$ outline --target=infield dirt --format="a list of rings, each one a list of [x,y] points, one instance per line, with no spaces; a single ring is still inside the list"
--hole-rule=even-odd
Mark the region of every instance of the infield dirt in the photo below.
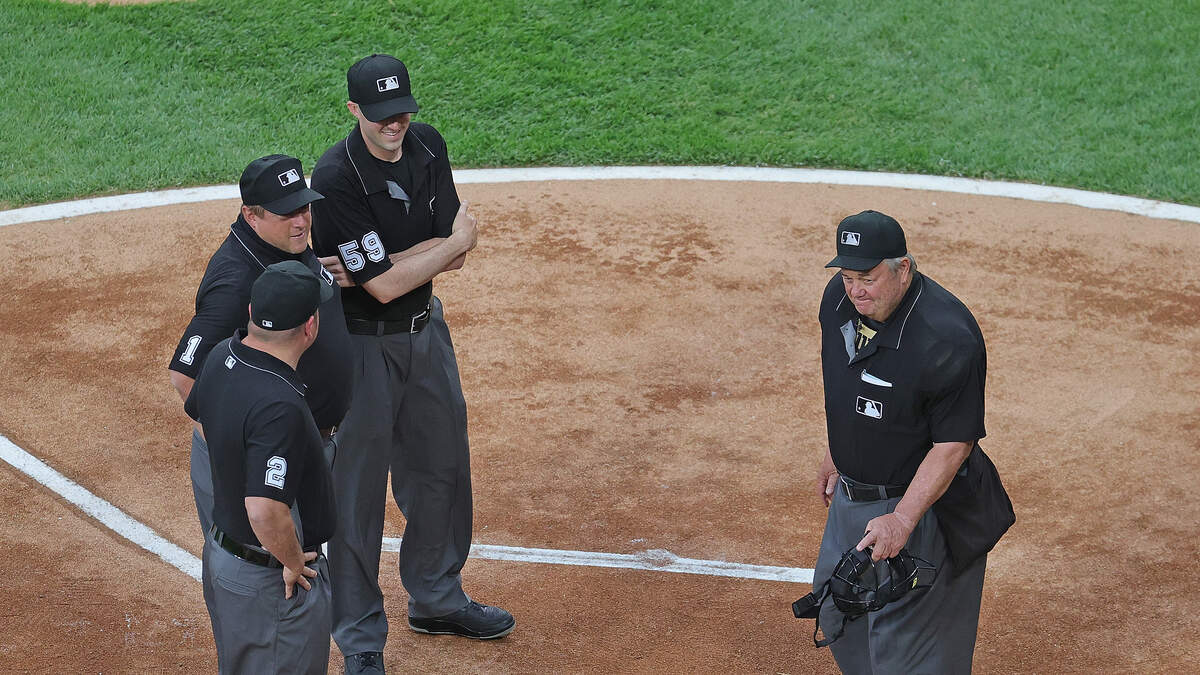
[[[909,190],[787,184],[656,181],[606,181],[463,185],[480,221],[480,242],[463,269],[436,281],[456,345],[471,418],[476,543],[628,553],[662,548],[684,557],[811,568],[825,517],[812,480],[825,443],[816,311],[839,218],[867,207],[899,218],[921,270],[955,293],[975,313],[989,345],[986,447],[1012,494],[1019,521],[990,558],[976,658],[977,672],[1194,672],[1200,659],[1200,603],[1183,574],[1197,557],[1200,409],[1200,225],[1067,206]],[[0,434],[196,555],[201,542],[188,481],[188,424],[164,368],[188,319],[204,264],[226,234],[238,203],[226,201],[87,216],[0,228],[4,301],[0,305]],[[518,629],[495,644],[415,635],[404,627],[406,597],[395,572],[395,554],[385,554],[381,578],[393,627],[385,656],[389,669],[452,672],[833,672],[829,651],[812,648],[810,622],[791,619],[788,603],[809,590],[802,585],[687,575],[472,560],[463,573],[469,594],[514,611]],[[216,662],[199,583],[108,531],[5,463],[0,465],[3,620],[0,671],[214,671]],[[399,537],[404,523],[391,505],[385,534]]]

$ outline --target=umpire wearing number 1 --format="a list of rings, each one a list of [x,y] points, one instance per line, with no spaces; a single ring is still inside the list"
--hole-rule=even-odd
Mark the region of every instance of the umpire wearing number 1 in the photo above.
[[[938,578],[925,593],[914,593],[846,624],[843,636],[830,645],[838,666],[847,673],[957,673],[971,670],[987,553],[954,565],[934,504],[942,496],[984,435],[984,392],[986,357],[983,337],[970,311],[942,286],[918,272],[901,227],[892,217],[871,210],[845,218],[837,227],[837,256],[826,266],[840,268],[825,288],[819,311],[828,447],[817,474],[817,495],[829,509],[814,576],[814,588],[821,588],[846,550],[871,548],[874,561],[893,557],[903,548],[937,566]],[[821,625],[839,625],[842,619],[831,602],[822,609]]]
[[[299,159],[277,153],[256,159],[245,168],[239,182],[242,203],[238,217],[230,226],[228,235],[210,259],[196,295],[195,312],[181,338],[169,365],[170,380],[185,401],[209,352],[219,342],[247,325],[251,285],[269,265],[289,259],[302,262],[332,288],[334,278],[324,270],[309,245],[311,223],[310,204],[323,196],[306,185]],[[352,364],[349,354],[349,335],[344,325],[340,293],[334,293],[321,307],[325,325],[314,345],[300,359],[298,371],[303,382],[313,387],[305,397],[330,454],[334,454],[333,432],[349,408],[352,385]],[[212,523],[212,491],[206,442],[198,426],[193,431],[191,443],[191,480],[202,532],[207,533]]]
[[[302,354],[316,341],[320,328],[319,308],[335,291],[302,262],[291,260],[270,265],[251,286],[249,326],[215,346],[190,391],[184,410],[203,427],[208,445],[214,498],[210,538],[204,550],[203,573],[210,591],[205,593],[222,673],[323,673],[327,671],[332,600],[327,565],[319,549],[333,534],[336,522],[331,473],[321,437],[305,399],[307,389],[295,371]]]

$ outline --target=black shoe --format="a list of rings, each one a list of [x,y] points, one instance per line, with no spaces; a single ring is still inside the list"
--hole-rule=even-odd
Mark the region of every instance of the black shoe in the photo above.
[[[510,613],[500,608],[486,605],[471,601],[467,607],[446,616],[433,618],[419,618],[409,617],[409,626],[411,630],[422,633],[456,635],[481,640],[501,638],[510,633],[515,628],[515,620]]]
[[[385,673],[382,655],[382,652],[364,652],[345,657],[345,671],[347,675],[355,675],[359,674],[368,675],[373,675],[377,673],[381,675]]]

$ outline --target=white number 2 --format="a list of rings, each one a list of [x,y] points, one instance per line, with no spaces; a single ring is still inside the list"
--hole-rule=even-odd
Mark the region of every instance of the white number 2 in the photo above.
[[[265,476],[265,484],[280,489],[284,488],[284,480],[286,475],[287,467],[286,459],[278,456],[272,456],[267,462],[267,470]]]
[[[370,231],[361,238],[361,246],[366,252],[366,259],[358,250],[360,243],[354,240],[338,245],[338,249],[349,272],[356,272],[362,270],[367,259],[373,262],[381,262],[386,256],[386,251],[378,234],[374,231]]]

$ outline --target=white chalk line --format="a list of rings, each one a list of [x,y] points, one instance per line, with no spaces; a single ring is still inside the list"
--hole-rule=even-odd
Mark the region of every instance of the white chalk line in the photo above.
[[[1094,209],[1111,210],[1149,217],[1200,223],[1200,207],[1112,194],[1033,184],[910,174],[818,169],[700,166],[558,167],[455,170],[455,182],[465,184],[546,181],[629,180],[684,180],[800,183],[909,189],[1014,198],[1031,201],[1068,204]],[[0,211],[0,226],[107,212],[189,203],[239,198],[237,185],[223,185],[137,193],[64,202]]]
[[[624,554],[472,544],[470,558],[531,563],[569,565],[643,570],[800,583],[811,583],[813,570],[682,558],[663,550],[648,551],[638,554]],[[54,492],[122,537],[153,554],[197,581],[201,580],[201,561],[196,556],[167,540],[147,526],[135,520],[107,501],[95,495],[0,435],[0,458]],[[385,537],[382,550],[399,552],[401,542],[399,538]]]
[[[201,561],[189,552],[170,542],[145,525],[133,519],[104,499],[100,498],[0,435],[0,457],[17,469],[53,491],[116,533],[199,581],[201,577]]]

